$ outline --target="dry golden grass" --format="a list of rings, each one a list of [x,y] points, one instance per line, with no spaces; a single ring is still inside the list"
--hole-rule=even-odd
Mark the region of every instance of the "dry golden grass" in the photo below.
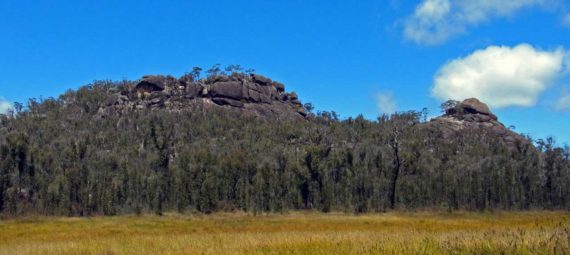
[[[398,213],[361,215],[306,213],[297,212],[283,215],[250,216],[242,214],[219,214],[207,216],[168,215],[163,217],[151,216],[98,217],[92,218],[38,218],[0,221],[0,254],[295,254],[570,254],[570,212],[517,212],[488,214],[472,213]]]

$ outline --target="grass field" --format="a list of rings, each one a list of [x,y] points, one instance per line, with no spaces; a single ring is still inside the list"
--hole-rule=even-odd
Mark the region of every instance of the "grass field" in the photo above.
[[[296,212],[282,215],[249,216],[244,214],[219,214],[206,216],[186,215],[102,217],[86,218],[37,218],[0,221],[0,254],[295,254],[570,254],[570,212],[538,212],[482,213],[397,213],[360,215],[307,213]]]

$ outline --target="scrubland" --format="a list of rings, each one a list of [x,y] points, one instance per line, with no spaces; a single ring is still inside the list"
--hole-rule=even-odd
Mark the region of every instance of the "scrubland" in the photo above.
[[[76,218],[39,217],[0,221],[0,254],[570,254],[570,212],[515,212],[483,213],[394,213],[357,215],[337,213],[328,214],[296,212],[287,214],[254,216],[245,214],[184,215],[170,214],[163,216],[132,216]]]

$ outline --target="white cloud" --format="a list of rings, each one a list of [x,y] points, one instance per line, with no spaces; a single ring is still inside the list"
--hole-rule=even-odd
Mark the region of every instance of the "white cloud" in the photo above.
[[[396,112],[397,108],[397,105],[392,93],[390,92],[386,92],[388,93],[377,93],[375,97],[377,105],[379,112],[389,114]]]
[[[557,100],[555,108],[559,111],[566,111],[570,110],[570,91],[565,91],[567,92],[563,93],[561,97]]]
[[[407,18],[404,25],[404,37],[416,43],[432,45],[442,43],[454,36],[465,32],[468,28],[476,26],[489,20],[498,17],[507,17],[512,15],[521,9],[540,6],[545,7],[556,4],[557,0],[486,0],[476,1],[454,0],[423,0],[416,8],[414,14]]]
[[[540,94],[546,89],[564,72],[563,68],[565,53],[562,49],[551,51],[541,51],[527,44],[522,44],[514,47],[500,46],[491,46],[485,49],[479,50],[465,57],[454,60],[441,67],[434,77],[434,83],[431,90],[432,96],[442,100],[452,99],[461,100],[472,97],[478,98],[492,107],[525,106],[534,106]]]
[[[0,97],[0,114],[4,114],[7,113],[8,110],[12,108],[12,104],[4,99],[5,98]]]
[[[443,18],[449,13],[450,9],[450,4],[449,0],[426,0],[416,8],[416,15],[423,19],[430,19],[435,20]]]
[[[448,21],[447,17],[449,16],[451,9],[451,3],[447,0],[426,0],[416,7],[414,15],[406,20],[404,30],[404,36],[408,39],[417,43],[432,44],[437,44],[443,42],[452,34],[459,33],[461,32]]]

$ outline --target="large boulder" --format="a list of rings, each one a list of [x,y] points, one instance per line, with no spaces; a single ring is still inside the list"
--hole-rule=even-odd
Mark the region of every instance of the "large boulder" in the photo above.
[[[219,105],[227,105],[240,108],[244,106],[245,105],[241,102],[240,101],[228,98],[212,98],[212,101],[215,103]]]
[[[261,85],[257,83],[248,82],[244,82],[243,91],[244,91],[243,95],[246,100],[250,102],[257,103],[271,103],[271,91],[272,91],[271,87],[267,86]]]
[[[494,120],[498,120],[497,116],[492,113],[487,105],[484,103],[475,98],[469,98],[460,103],[458,106],[465,114],[480,114],[489,116]]]
[[[257,103],[262,102],[263,98],[262,97],[263,95],[259,92],[255,90],[250,89],[246,89],[247,96],[247,100],[250,102]]]
[[[255,74],[251,74],[251,75],[253,82],[254,82],[261,85],[270,85],[272,82],[272,80],[261,75]]]
[[[147,76],[143,76],[143,78],[135,87],[136,91],[141,92],[145,92],[149,93],[153,92],[162,91],[164,90],[167,82],[167,78],[165,76],[157,75],[145,75]]]
[[[215,97],[231,98],[239,101],[239,100],[243,99],[242,87],[242,83],[238,81],[230,81],[226,82],[218,82],[211,85],[209,90],[208,92],[210,96]]]

